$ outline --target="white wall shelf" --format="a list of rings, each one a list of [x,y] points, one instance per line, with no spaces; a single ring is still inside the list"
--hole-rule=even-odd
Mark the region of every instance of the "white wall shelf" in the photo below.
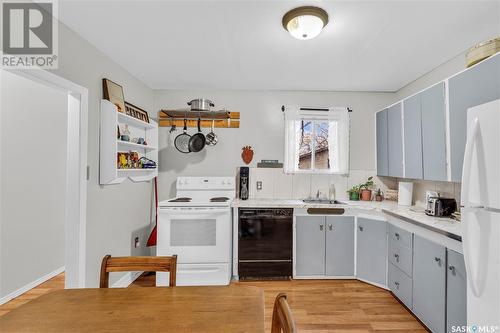
[[[117,112],[119,122],[124,124],[128,124],[130,126],[147,129],[153,129],[158,127],[156,122],[149,120],[152,122],[148,123],[147,123],[143,121],[125,114],[123,113]],[[106,101],[110,103],[110,102],[106,100]]]
[[[118,184],[128,178],[134,182],[142,182],[151,180],[158,175],[158,168],[152,169],[117,169],[117,153],[133,151],[138,152],[140,157],[145,157],[158,163],[158,125],[153,119],[148,123],[119,112],[114,104],[106,100],[101,100],[100,129],[100,169],[99,180],[101,185]],[[131,142],[124,141],[117,139],[117,129],[119,125],[122,131],[123,125],[127,125],[131,133],[131,137],[143,137],[146,141],[148,145],[143,145]]]
[[[132,150],[144,150],[146,151],[157,150],[157,147],[154,147],[148,144],[148,145],[139,144],[131,142],[119,140],[117,140],[118,150],[118,151],[122,152],[122,151],[126,152]]]

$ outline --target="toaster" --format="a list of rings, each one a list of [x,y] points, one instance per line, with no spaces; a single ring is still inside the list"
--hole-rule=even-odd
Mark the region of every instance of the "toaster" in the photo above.
[[[426,214],[430,216],[440,217],[445,216],[450,216],[454,212],[455,212],[457,208],[457,204],[455,199],[451,198],[429,197],[427,203],[427,208],[425,211]]]

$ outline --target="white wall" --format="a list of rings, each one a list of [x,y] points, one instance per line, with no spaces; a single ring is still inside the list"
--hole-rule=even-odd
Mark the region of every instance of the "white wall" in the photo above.
[[[276,159],[283,160],[283,142],[284,138],[283,119],[280,110],[280,105],[349,106],[355,111],[351,114],[350,173],[348,177],[334,176],[308,175],[284,176],[280,170],[252,170],[252,191],[256,179],[268,184],[267,188],[260,191],[253,190],[250,194],[256,197],[286,197],[291,190],[291,197],[302,197],[306,195],[314,195],[318,189],[325,192],[330,181],[336,185],[338,198],[344,198],[346,189],[375,173],[374,121],[373,114],[387,105],[419,91],[465,68],[465,54],[462,53],[419,78],[394,93],[279,91],[200,91],[155,90],[155,110],[163,108],[174,109],[186,107],[186,102],[192,99],[202,97],[212,99],[218,107],[225,107],[232,111],[241,111],[241,123],[239,129],[220,129],[215,131],[219,137],[219,143],[214,147],[208,147],[199,154],[183,154],[176,152],[172,139],[181,132],[181,128],[172,134],[168,133],[168,128],[160,128],[160,149],[159,198],[164,199],[175,195],[175,178],[180,175],[233,175],[237,166],[243,166],[240,156],[242,146],[251,145],[255,152],[254,158],[250,166],[255,167],[257,162],[263,159]],[[460,184],[440,182],[416,181],[414,197],[417,204],[424,205],[425,190],[437,190],[445,196],[459,198]],[[397,188],[397,179],[376,178],[376,187],[387,188]],[[196,129],[190,129],[190,133],[194,133]],[[210,129],[204,129],[206,134]]]
[[[106,77],[122,85],[126,100],[148,111],[151,116],[156,114],[153,104],[153,90],[137,79],[81,37],[60,23],[59,30],[59,69],[52,71],[56,74],[87,88],[89,92],[89,104],[88,163],[90,167],[90,179],[88,183],[87,205],[86,256],[86,286],[91,287],[98,287],[99,271],[102,258],[106,253],[115,256],[148,254],[149,250],[145,246],[150,226],[152,194],[152,183],[132,183],[128,181],[118,185],[100,186],[98,181],[99,167],[99,106],[102,95],[102,78]],[[142,247],[138,249],[133,249],[132,240],[136,235],[140,237]],[[110,276],[111,285],[121,276],[117,273]]]
[[[402,99],[408,96],[416,93],[448,77],[462,70],[466,67],[465,52],[464,52],[444,63],[400,89],[396,93],[395,97],[395,101]]]
[[[0,299],[54,271],[64,266],[66,170],[67,142],[67,111],[68,99],[66,93],[8,72],[2,72],[1,107],[1,139],[0,154],[1,172],[0,176],[1,182],[0,264],[1,268],[0,285]]]
[[[192,99],[202,97],[212,99],[218,108],[226,108],[232,111],[240,111],[240,129],[215,129],[220,141],[215,147],[208,147],[199,153],[185,154],[177,152],[172,141],[182,130],[181,128],[170,135],[169,128],[160,128],[159,135],[160,152],[159,193],[160,200],[175,196],[175,178],[180,175],[235,176],[237,166],[245,165],[240,158],[242,146],[251,145],[255,152],[254,158],[250,166],[254,166],[262,159],[276,159],[283,160],[284,148],[284,133],[282,105],[322,106],[348,106],[354,110],[351,114],[350,170],[361,170],[364,178],[366,170],[375,170],[374,139],[374,112],[391,102],[394,94],[388,93],[327,92],[281,91],[191,91],[157,90],[155,94],[155,109],[165,108],[174,109],[187,107],[186,102]],[[190,134],[194,133],[196,129],[190,128]],[[206,134],[210,129],[203,129]]]

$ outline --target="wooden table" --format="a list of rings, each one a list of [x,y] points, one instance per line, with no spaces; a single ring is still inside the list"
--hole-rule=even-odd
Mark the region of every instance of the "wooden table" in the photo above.
[[[257,287],[235,286],[222,287],[125,288],[95,289],[74,289],[57,291],[40,297],[0,317],[0,332],[156,332],[195,333],[199,332],[256,333],[264,333],[264,298],[263,291]]]

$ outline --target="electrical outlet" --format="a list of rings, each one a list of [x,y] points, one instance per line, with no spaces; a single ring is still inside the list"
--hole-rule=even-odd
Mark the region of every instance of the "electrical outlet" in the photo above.
[[[257,180],[256,185],[257,190],[262,190],[262,181],[258,181]]]

